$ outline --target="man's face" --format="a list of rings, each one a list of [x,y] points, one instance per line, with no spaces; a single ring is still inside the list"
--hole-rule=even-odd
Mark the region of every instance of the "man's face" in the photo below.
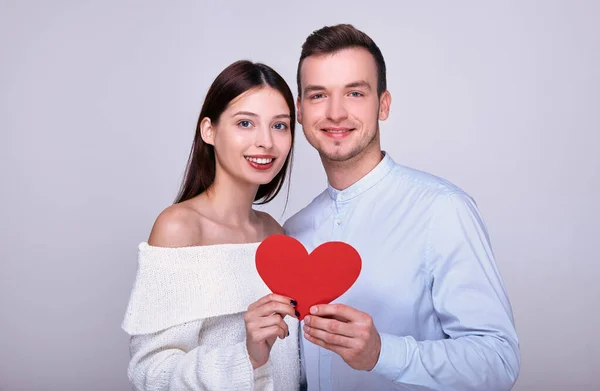
[[[311,145],[317,149],[323,159],[340,162],[349,160],[361,154],[373,150],[380,153],[378,120],[385,120],[388,115],[391,98],[387,90],[380,98],[377,93],[377,70],[375,60],[369,52],[362,48],[349,48],[330,54],[316,55],[305,58],[300,71],[302,95],[298,99],[298,121],[303,127],[304,134]]]

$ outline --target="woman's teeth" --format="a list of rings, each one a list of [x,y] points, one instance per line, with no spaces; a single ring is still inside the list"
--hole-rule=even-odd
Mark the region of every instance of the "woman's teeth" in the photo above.
[[[259,164],[268,164],[272,162],[273,160],[273,158],[258,158],[246,157],[246,159],[252,162]]]

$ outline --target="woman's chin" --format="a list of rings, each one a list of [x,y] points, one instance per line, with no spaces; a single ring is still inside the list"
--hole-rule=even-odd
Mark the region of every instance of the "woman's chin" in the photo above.
[[[255,172],[250,174],[246,176],[246,180],[250,183],[256,185],[265,185],[273,181],[273,180],[281,170],[271,169],[264,172]]]
[[[259,178],[261,179],[256,178],[252,181],[250,182],[256,185],[266,185],[270,183],[275,177],[275,176],[266,176],[263,178]]]

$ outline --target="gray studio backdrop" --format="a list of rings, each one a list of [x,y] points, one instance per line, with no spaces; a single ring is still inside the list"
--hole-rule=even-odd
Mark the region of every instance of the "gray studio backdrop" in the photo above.
[[[128,339],[120,326],[135,273],[137,244],[146,239],[156,215],[174,199],[187,157],[198,113],[209,84],[221,69],[239,58],[265,62],[280,71],[295,91],[296,63],[303,40],[314,28],[347,21],[369,33],[384,50],[393,100],[390,119],[382,124],[383,145],[396,161],[443,176],[466,190],[476,199],[487,222],[497,260],[513,304],[522,351],[522,373],[515,391],[597,390],[600,343],[597,336],[600,262],[598,253],[600,104],[600,1],[488,1],[420,2],[398,1],[210,2],[194,1],[0,1],[0,390],[127,390]],[[283,195],[266,208],[281,222],[305,205],[327,185],[320,161],[299,131],[288,205]]]

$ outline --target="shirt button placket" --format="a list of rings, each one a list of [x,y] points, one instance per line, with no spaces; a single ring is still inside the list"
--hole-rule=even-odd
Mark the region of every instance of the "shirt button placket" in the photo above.
[[[341,204],[338,199],[338,202],[336,202],[334,220],[333,218],[332,236],[332,240],[342,240],[342,235],[345,211],[345,205]]]
[[[320,391],[328,391],[332,390],[331,378],[332,374],[331,372],[332,368],[332,352],[326,349],[319,347],[319,355]],[[342,240],[343,236],[342,234],[344,225],[343,224],[345,215],[346,207],[347,206],[339,202],[343,200],[343,197],[338,196],[334,207],[335,212],[333,218],[331,241],[338,241]]]

